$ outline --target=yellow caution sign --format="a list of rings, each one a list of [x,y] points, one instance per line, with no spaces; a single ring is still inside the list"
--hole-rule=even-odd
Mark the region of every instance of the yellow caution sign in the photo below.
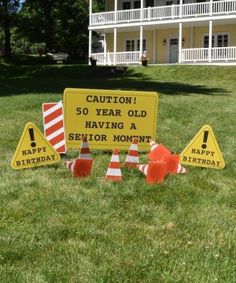
[[[142,150],[150,148],[149,144],[152,139],[155,140],[157,114],[158,96],[156,92],[130,91],[83,89],[65,89],[64,94],[64,109],[66,137],[66,143],[68,148],[77,148],[84,134],[86,136],[91,148],[100,149],[112,149],[116,148],[123,149],[128,149],[134,136],[138,139],[139,147]]]
[[[21,169],[28,168],[45,165],[56,163],[60,161],[60,156],[58,153],[46,139],[40,131],[33,123],[30,122],[26,124],[11,163],[12,169]]]
[[[216,140],[212,128],[208,125],[204,125],[192,140],[183,151],[180,155],[180,163],[188,165],[203,167],[218,169],[222,169],[225,167],[225,163],[223,157]]]

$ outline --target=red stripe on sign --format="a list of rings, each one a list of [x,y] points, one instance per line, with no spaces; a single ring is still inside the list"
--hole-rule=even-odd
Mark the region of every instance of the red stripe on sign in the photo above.
[[[42,107],[43,112],[44,130],[45,135],[47,139],[51,137],[53,138],[49,141],[54,148],[58,146],[60,147],[56,149],[59,153],[61,153],[66,152],[65,135],[63,116],[63,108],[62,103],[58,102],[55,102],[51,103],[44,103]],[[62,133],[56,135],[57,131]],[[51,126],[48,128],[46,127]],[[48,114],[45,113],[47,112]]]
[[[50,143],[53,145],[55,145],[59,142],[63,140],[64,140],[65,136],[64,137],[64,133],[62,133],[60,134],[54,138],[50,140]]]
[[[49,128],[45,130],[45,135],[48,136],[58,130],[62,128],[63,128],[63,120],[60,121],[53,125]]]
[[[46,124],[53,120],[59,116],[62,115],[62,108],[60,108],[57,110],[45,117],[45,124]]]
[[[120,169],[120,163],[118,162],[113,162],[109,164],[109,168],[116,169]]]
[[[63,146],[62,146],[58,148],[57,149],[58,152],[65,152],[66,150],[66,148],[64,144]]]
[[[48,104],[43,104],[43,110],[44,112],[55,106],[57,103],[46,103]]]

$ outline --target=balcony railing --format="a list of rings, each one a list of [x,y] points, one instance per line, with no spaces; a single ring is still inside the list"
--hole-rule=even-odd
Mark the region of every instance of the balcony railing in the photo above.
[[[161,6],[144,8],[145,9],[120,10],[108,12],[96,13],[91,14],[91,26],[96,25],[116,24],[123,23],[129,23],[143,21],[171,20],[176,19],[185,18],[200,17],[220,15],[226,15],[236,13],[236,0],[226,0],[222,1],[218,1],[198,3],[185,4],[181,5]]]
[[[227,62],[232,61],[236,61],[236,47],[215,47],[211,49],[211,53],[209,55],[209,51],[210,52],[208,48],[200,48],[186,49],[182,49],[182,55],[181,60],[183,63],[186,62],[208,62],[210,59],[212,62],[221,61]]]
[[[130,64],[136,64],[140,63],[140,52],[138,51],[134,51],[130,52],[121,52],[113,53],[115,52],[99,53],[92,53],[91,56],[97,60],[97,64],[100,65],[105,65]]]
[[[182,49],[181,58],[182,63],[202,63],[211,61],[212,62],[232,62],[232,61],[236,62],[236,47],[215,47],[211,49],[211,59],[209,56],[209,48],[202,48]],[[137,64],[141,64],[140,57],[140,51],[134,51],[132,52],[121,52],[113,53],[115,52],[99,53],[92,53],[91,56],[97,60],[97,65],[116,65]]]

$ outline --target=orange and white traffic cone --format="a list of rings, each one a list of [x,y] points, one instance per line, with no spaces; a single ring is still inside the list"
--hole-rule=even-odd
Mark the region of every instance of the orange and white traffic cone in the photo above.
[[[122,180],[122,176],[120,166],[119,154],[119,150],[118,149],[114,149],[111,159],[110,163],[109,163],[107,172],[105,178],[105,180],[114,181],[112,182],[117,182]]]
[[[163,145],[162,144],[158,144],[153,141],[150,142],[151,151],[148,155],[148,158],[152,161],[161,161],[166,162],[166,172],[170,174],[180,174],[178,173],[184,174],[186,173],[186,169],[181,165],[179,163],[179,156],[177,155],[172,154],[170,150]]]
[[[180,164],[178,164],[177,173],[178,174],[185,174],[187,172],[185,168]]]
[[[91,173],[92,169],[93,161],[92,159],[87,159],[79,158],[75,160],[74,173],[74,177],[85,177],[89,175]]]
[[[161,183],[163,182],[166,175],[167,174],[166,169],[166,162],[158,161],[152,161],[148,164],[141,165],[137,165],[137,167],[146,177],[146,181],[148,184]]]
[[[155,143],[156,142],[152,141],[150,143],[151,150],[149,154],[148,153],[148,158],[152,161],[161,161],[163,160],[165,156],[167,156],[171,155],[171,153],[164,145]]]
[[[150,143],[150,150],[151,152],[155,150],[158,146],[158,145],[155,141],[151,140]]]
[[[168,162],[167,163],[167,172],[170,174],[186,174],[187,171],[186,170],[179,162],[179,155],[177,155],[171,154],[171,155],[166,157],[165,159],[164,157],[164,161]]]
[[[73,174],[74,171],[75,161],[65,161],[64,164],[69,170],[70,168],[70,170]]]
[[[85,135],[84,134],[82,141],[80,149],[80,153],[78,158],[81,159],[92,159],[91,153],[89,148],[87,140],[87,136]]]
[[[147,176],[148,166],[148,164],[141,164],[143,165],[139,164],[135,166],[145,175],[146,176]]]
[[[166,157],[165,159],[164,157],[164,161],[168,162],[167,163],[167,172],[170,174],[184,174],[186,173],[186,169],[179,163],[179,155],[177,155],[171,154],[171,155]]]
[[[73,161],[66,161],[65,163],[66,167],[70,169],[72,173],[73,177],[85,177],[89,175],[91,173],[93,161],[92,159],[78,159],[78,158]]]
[[[158,161],[151,161],[149,164],[147,172],[147,176],[146,181],[148,184],[161,183],[163,182],[165,177],[167,174],[166,166],[167,164],[166,162]]]
[[[138,144],[138,140],[137,138],[133,138],[132,142],[127,155],[124,166],[130,168],[135,168],[139,162]]]
[[[172,154],[167,156],[166,156],[162,159],[167,163],[166,165],[166,169],[168,174],[176,174],[177,172],[178,167],[179,163],[179,155],[176,155]]]

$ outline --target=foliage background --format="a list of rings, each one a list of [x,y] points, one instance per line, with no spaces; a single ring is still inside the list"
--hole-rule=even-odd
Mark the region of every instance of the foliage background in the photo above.
[[[33,54],[44,53],[48,51],[53,52],[67,52],[73,58],[84,58],[87,56],[88,34],[88,16],[89,9],[87,0],[60,0],[56,1],[50,0],[28,0],[24,1],[12,0],[0,0],[0,47],[6,50],[6,57],[10,57],[11,53],[16,54]],[[93,1],[93,10],[98,11],[103,8],[103,1],[99,0]]]

